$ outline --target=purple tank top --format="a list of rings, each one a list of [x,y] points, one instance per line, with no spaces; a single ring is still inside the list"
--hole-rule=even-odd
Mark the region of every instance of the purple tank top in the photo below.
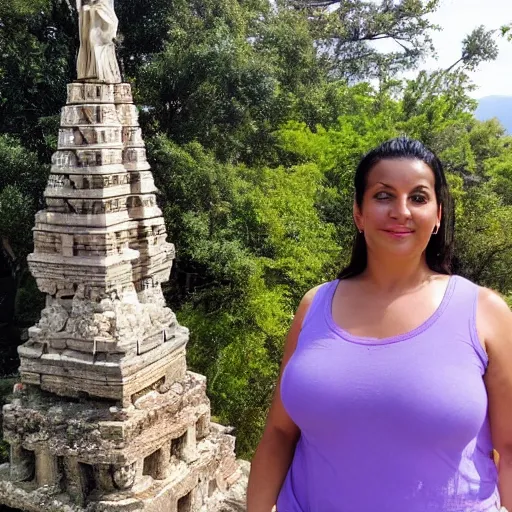
[[[281,394],[284,407],[301,432],[292,462],[278,498],[277,512],[493,512],[500,509],[496,468],[492,458],[492,446],[487,410],[488,403],[483,378],[488,359],[478,340],[475,323],[478,286],[461,277],[451,276],[441,304],[434,314],[419,327],[405,334],[380,340],[352,336],[333,321],[330,305],[339,280],[327,283],[318,290],[304,320],[296,349],[284,371],[281,384]]]

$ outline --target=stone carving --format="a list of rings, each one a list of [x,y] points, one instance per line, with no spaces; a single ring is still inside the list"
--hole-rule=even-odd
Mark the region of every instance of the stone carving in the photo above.
[[[110,125],[119,125],[121,120],[114,106],[114,105],[70,105],[63,108],[61,118],[61,124],[64,128],[66,126],[89,125],[101,124]]]
[[[76,166],[80,168],[89,167],[95,167],[120,164],[122,163],[122,150],[97,148],[93,150],[76,150]],[[63,153],[68,154],[65,150]],[[60,154],[60,150],[59,152],[56,154]],[[57,161],[58,157],[56,157]]]
[[[21,380],[10,404],[3,407],[4,437],[11,447],[10,465],[0,466],[0,503],[31,512],[50,509],[56,512],[182,512],[230,512],[230,503],[243,503],[244,479],[235,458],[234,439],[222,426],[212,424],[205,377],[187,371],[185,353],[189,330],[178,324],[175,313],[166,306],[161,284],[169,279],[175,247],[167,241],[164,221],[156,200],[155,190],[129,84],[109,84],[84,76],[82,81],[68,85],[68,101],[62,112],[59,142],[45,193],[46,208],[37,213],[34,231],[34,252],[28,257],[29,267],[47,301],[39,322],[28,330],[28,340],[19,347]],[[112,5],[100,0],[90,0],[81,6],[82,31],[91,10]],[[82,39],[81,59],[88,43]]]
[[[189,372],[181,381],[167,388],[150,391],[127,408],[106,407],[104,403],[92,401],[67,402],[32,391],[21,396],[18,403],[4,406],[4,434],[11,447],[11,467],[0,467],[0,501],[23,510],[54,510],[62,512],[176,511],[177,501],[185,494],[191,495],[191,512],[231,512],[242,510],[244,487],[243,469],[239,468],[234,456],[234,438],[226,433],[226,428],[209,421],[209,404],[205,397],[205,378]],[[198,430],[196,423],[208,421],[208,432]],[[210,484],[210,489],[203,489],[202,483]],[[6,478],[10,468],[13,478]],[[238,503],[237,507],[230,508],[230,503]],[[69,497],[62,501],[62,493]],[[69,509],[69,501],[76,505]]]
[[[122,134],[119,128],[108,126],[109,127],[95,128],[87,128],[77,127],[70,129],[62,128],[59,133],[59,147],[64,148],[78,148],[86,146],[110,144],[110,146],[121,146],[122,140]]]
[[[109,83],[121,83],[121,77],[115,53],[115,46],[113,42],[117,32],[118,20],[114,10],[113,0],[77,0],[77,9],[79,13],[79,28],[80,46],[77,64],[78,79],[96,79]]]
[[[62,151],[55,153],[52,157],[52,167],[57,168],[61,168],[74,167],[77,165],[75,153],[70,151]]]
[[[61,332],[66,325],[69,317],[68,313],[64,307],[57,303],[44,309],[41,314],[41,319],[39,322],[39,327],[53,333]]]
[[[113,475],[113,480],[115,485],[117,489],[124,490],[131,488],[134,484],[136,475],[136,470],[135,463],[132,464],[121,466],[114,468]]]

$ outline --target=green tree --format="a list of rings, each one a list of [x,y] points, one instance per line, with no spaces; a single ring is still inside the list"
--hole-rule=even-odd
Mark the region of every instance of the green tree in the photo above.
[[[437,27],[428,20],[428,15],[434,12],[440,4],[439,0],[401,0],[394,2],[383,0],[376,2],[365,0],[292,0],[290,4],[306,10],[314,26],[315,36],[323,51],[329,55],[332,65],[332,71],[337,77],[366,80],[396,73],[414,68],[424,56],[434,51],[430,34]],[[395,49],[386,52],[380,51],[375,43],[381,41],[389,41],[394,43]]]
[[[512,144],[497,121],[479,123],[473,116],[475,105],[466,71],[495,56],[493,34],[480,27],[463,41],[461,59],[448,70],[423,73],[402,84],[397,73],[414,68],[431,50],[429,15],[437,9],[440,1],[402,0],[395,1],[265,0],[208,0],[204,1],[126,0],[115,5],[121,22],[117,47],[125,77],[133,86],[170,240],[176,244],[177,254],[172,279],[165,290],[168,302],[191,332],[188,356],[191,368],[207,375],[214,414],[221,421],[236,426],[239,455],[249,456],[258,442],[277,375],[284,338],[299,299],[308,288],[333,277],[348,259],[354,232],[352,212],[354,170],[363,153],[390,137],[403,134],[421,139],[442,157],[456,200],[457,236],[456,271],[512,296],[511,210],[512,206]],[[74,79],[77,38],[75,6],[64,0],[5,0],[0,5],[0,236],[8,239],[21,261],[31,249],[31,229],[35,211],[43,205],[42,193],[58,131],[59,110],[65,101],[66,83]],[[20,323],[31,322],[39,297],[28,274],[20,269],[17,314]],[[393,41],[397,49],[383,54],[376,45],[383,40]]]
[[[66,100],[66,84],[75,78],[75,59],[77,44],[75,12],[70,7],[70,3],[58,0],[6,0],[1,2],[0,15],[0,133],[10,133],[20,138],[24,144],[38,151],[46,161],[50,160],[51,150],[46,143],[45,137],[49,135],[54,136],[58,123],[48,123],[48,118],[55,117]]]
[[[0,236],[5,237],[15,252],[18,261],[24,261],[32,246],[32,228],[34,221],[34,216],[38,208],[42,207],[42,193],[46,183],[49,169],[48,165],[40,165],[36,154],[29,151],[21,145],[20,141],[9,136],[0,134],[0,217],[2,221],[0,225]]]
[[[512,36],[511,32],[512,28],[512,24],[506,24],[508,25],[503,25],[500,29],[503,36],[505,36],[510,40],[512,40]]]
[[[154,140],[152,150],[155,160],[154,171],[158,186],[164,197],[172,198],[164,210],[167,225],[171,227],[171,239],[181,247],[176,263],[178,289],[171,290],[181,294],[179,319],[192,330],[188,358],[193,368],[209,376],[211,400],[219,419],[235,426],[239,434],[239,451],[248,456],[260,435],[278,369],[284,337],[296,305],[302,294],[313,285],[332,276],[332,264],[339,252],[332,226],[323,223],[316,207],[316,200],[322,189],[322,172],[314,165],[256,169],[219,163],[196,142],[181,147],[164,136]]]
[[[446,70],[449,71],[460,64],[464,69],[473,70],[485,61],[495,60],[499,53],[497,44],[494,40],[494,30],[486,31],[484,26],[482,25],[472,31],[469,35],[465,37],[462,43],[462,56]]]

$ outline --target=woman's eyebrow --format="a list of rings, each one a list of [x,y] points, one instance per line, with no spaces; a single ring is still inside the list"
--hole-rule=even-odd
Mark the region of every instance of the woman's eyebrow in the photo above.
[[[431,188],[427,185],[425,185],[421,184],[416,186],[412,189],[413,193],[415,191],[419,191],[424,190],[429,191],[430,189]],[[374,185],[381,185],[387,188],[393,189],[394,190],[396,188],[391,185],[383,182],[378,182]]]

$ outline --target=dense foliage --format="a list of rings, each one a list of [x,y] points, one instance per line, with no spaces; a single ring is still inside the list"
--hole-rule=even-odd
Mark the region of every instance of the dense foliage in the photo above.
[[[219,420],[235,426],[240,456],[249,456],[259,438],[278,370],[284,338],[295,308],[305,290],[334,276],[349,255],[354,230],[351,213],[353,172],[361,154],[389,137],[404,133],[423,140],[444,160],[456,200],[457,234],[456,271],[508,295],[512,289],[512,141],[497,121],[478,122],[472,115],[476,103],[468,96],[471,86],[464,72],[497,55],[492,34],[479,27],[461,43],[461,58],[447,70],[420,72],[414,80],[399,81],[398,73],[412,68],[431,51],[427,15],[438,7],[438,0],[327,1],[203,0],[117,0],[116,6],[121,23],[118,51],[126,79],[133,83],[148,149],[169,234],[179,254],[165,295],[183,323],[192,330],[188,356],[191,368],[207,375],[214,414]],[[33,321],[41,301],[23,262],[31,249],[31,230],[35,211],[43,206],[42,196],[50,155],[55,150],[59,110],[65,101],[65,83],[73,80],[77,41],[74,5],[68,0],[2,0],[0,10],[0,239],[9,244],[18,261],[11,269],[16,278],[17,296],[14,321],[25,325]],[[396,51],[378,52],[374,42],[384,39],[396,42]]]

